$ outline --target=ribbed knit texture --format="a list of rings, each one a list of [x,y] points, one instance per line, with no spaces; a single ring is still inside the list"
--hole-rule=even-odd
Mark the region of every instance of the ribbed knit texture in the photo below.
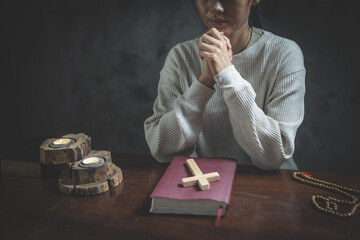
[[[296,132],[303,119],[304,112],[305,72],[303,56],[301,50],[296,43],[263,30],[263,35],[252,46],[240,53],[233,56],[232,64],[213,78],[217,82],[212,90],[197,80],[202,71],[202,62],[198,55],[199,38],[178,44],[170,50],[160,75],[157,97],[154,104],[154,114],[144,122],[146,140],[153,156],[160,162],[168,162],[176,155],[189,155],[201,157],[220,157],[236,159],[238,163],[255,165],[263,169],[271,170],[280,168],[297,169],[292,157],[294,150],[294,143]]]

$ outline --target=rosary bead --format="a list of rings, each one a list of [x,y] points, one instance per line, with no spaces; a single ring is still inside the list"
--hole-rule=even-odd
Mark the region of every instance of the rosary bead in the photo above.
[[[337,184],[318,179],[314,178],[309,174],[305,172],[293,172],[293,178],[298,181],[304,183],[322,188],[327,190],[332,191],[340,195],[342,195],[352,200],[339,199],[331,196],[327,197],[320,195],[312,195],[312,202],[316,209],[323,212],[328,213],[341,218],[350,217],[354,215],[356,210],[360,206],[359,199],[353,195],[348,192],[360,193],[360,190],[342,186]],[[346,213],[339,213],[338,208],[337,202],[343,205],[348,205],[352,207],[350,211]],[[317,198],[321,202],[322,206],[319,205]],[[325,208],[321,207],[325,204]]]

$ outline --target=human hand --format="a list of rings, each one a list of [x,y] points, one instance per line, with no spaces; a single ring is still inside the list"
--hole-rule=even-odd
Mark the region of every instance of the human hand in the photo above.
[[[211,71],[212,77],[219,73],[225,68],[231,65],[232,56],[231,45],[229,39],[223,34],[219,32],[216,28],[209,29],[209,31],[202,35],[201,42],[199,46],[199,54],[200,58],[207,60],[207,63]]]
[[[227,44],[228,52],[231,62],[233,58],[233,53],[231,44],[229,39],[225,36],[223,32],[220,32],[222,35]]]
[[[202,58],[203,62],[203,70],[201,75],[198,80],[204,84],[209,87],[212,87],[215,83],[214,78],[213,80],[213,75],[210,69],[207,59]]]

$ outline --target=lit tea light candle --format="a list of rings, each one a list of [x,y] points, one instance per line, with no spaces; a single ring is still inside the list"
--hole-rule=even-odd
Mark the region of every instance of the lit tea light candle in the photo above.
[[[66,139],[58,139],[53,142],[54,145],[59,145],[66,144],[70,143],[71,139],[64,138]]]
[[[61,139],[57,139],[51,143],[51,146],[54,147],[64,147],[70,145],[72,143],[72,139],[66,138],[59,138]]]
[[[96,157],[90,157],[85,159],[82,161],[83,166],[84,165],[96,165],[100,163],[101,159],[102,158]]]

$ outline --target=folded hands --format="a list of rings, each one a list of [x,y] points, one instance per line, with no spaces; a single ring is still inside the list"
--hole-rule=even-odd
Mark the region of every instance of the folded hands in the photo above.
[[[201,38],[201,42],[199,46],[199,55],[203,62],[203,71],[200,77],[199,76],[199,81],[208,86],[211,87],[215,84],[213,77],[219,73],[224,69],[232,64],[232,48],[229,39],[221,32],[219,32],[216,28],[212,28],[204,34],[203,34]]]

